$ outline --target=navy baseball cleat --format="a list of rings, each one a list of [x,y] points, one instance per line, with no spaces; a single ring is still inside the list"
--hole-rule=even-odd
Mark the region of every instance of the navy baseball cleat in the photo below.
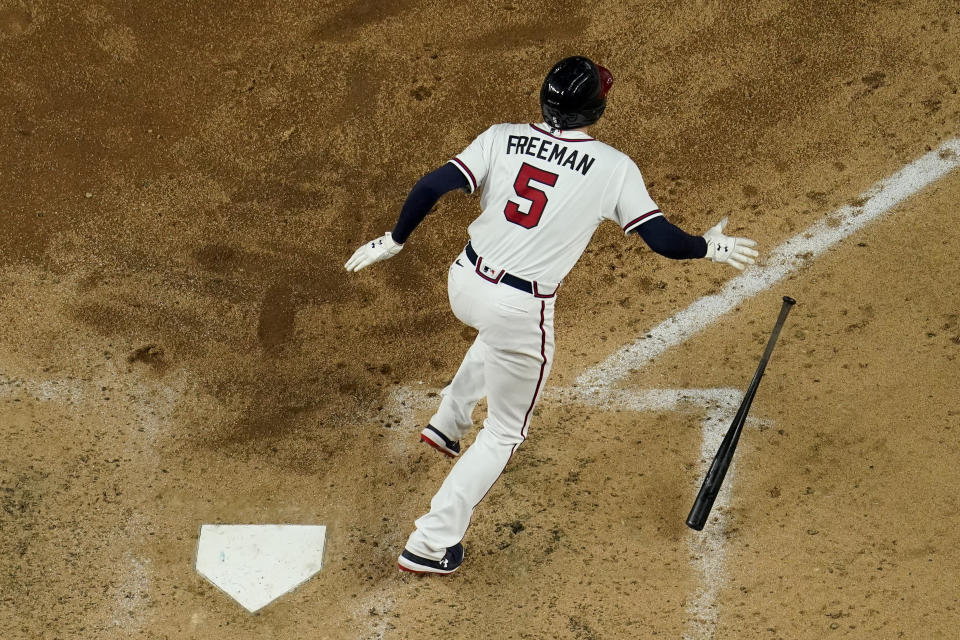
[[[447,548],[446,553],[441,560],[432,560],[416,555],[405,549],[398,559],[399,570],[416,573],[432,573],[444,575],[450,574],[457,570],[463,561],[464,551],[462,543],[458,543],[452,547]]]
[[[421,432],[421,440],[432,446],[438,450],[451,457],[457,457],[460,453],[460,442],[451,440],[433,426],[428,424]]]

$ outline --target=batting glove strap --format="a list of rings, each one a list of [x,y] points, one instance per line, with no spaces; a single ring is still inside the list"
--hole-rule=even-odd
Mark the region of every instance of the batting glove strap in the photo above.
[[[716,262],[728,264],[739,270],[743,270],[746,266],[755,263],[755,258],[760,254],[752,247],[756,246],[756,242],[746,238],[723,235],[723,230],[729,220],[725,217],[720,222],[705,233],[703,237],[707,243],[707,250],[706,257]]]
[[[390,231],[382,236],[366,243],[357,249],[344,266],[347,271],[354,272],[358,271],[376,262],[390,258],[399,253],[403,246],[392,239]]]

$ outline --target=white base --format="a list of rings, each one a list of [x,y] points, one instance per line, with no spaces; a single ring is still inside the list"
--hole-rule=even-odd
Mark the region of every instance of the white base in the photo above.
[[[312,525],[202,525],[199,537],[196,566],[197,572],[234,599],[251,613],[256,611],[305,582],[321,569],[326,526]]]

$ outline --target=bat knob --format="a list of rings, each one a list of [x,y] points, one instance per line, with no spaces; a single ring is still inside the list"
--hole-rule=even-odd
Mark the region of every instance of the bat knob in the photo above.
[[[792,305],[796,304],[796,300],[791,297],[787,296],[783,296],[783,302]]]

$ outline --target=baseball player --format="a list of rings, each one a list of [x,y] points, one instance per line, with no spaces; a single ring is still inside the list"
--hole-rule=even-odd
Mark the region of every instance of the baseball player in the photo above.
[[[690,235],[668,222],[647,191],[640,170],[628,156],[589,135],[588,128],[602,116],[613,78],[609,70],[579,55],[560,60],[549,70],[539,96],[544,122],[536,124],[497,124],[484,131],[459,156],[419,180],[405,201],[394,230],[360,247],[344,265],[351,272],[398,254],[412,232],[442,195],[458,188],[472,194],[480,189],[482,213],[468,227],[470,241],[448,269],[448,292],[453,314],[479,332],[451,383],[442,391],[439,409],[421,433],[421,439],[457,461],[432,500],[430,511],[418,519],[398,561],[401,570],[422,573],[450,574],[461,565],[464,554],[462,542],[473,512],[499,477],[515,450],[527,437],[532,413],[550,372],[554,351],[554,306],[559,285],[578,260],[599,224],[610,219],[627,234],[636,233],[657,253],[673,259],[707,258],[742,270],[758,256],[753,240],[723,235],[726,218],[701,236]],[[478,400],[487,396],[488,414],[473,444],[461,454],[460,441],[472,426],[472,412]]]

